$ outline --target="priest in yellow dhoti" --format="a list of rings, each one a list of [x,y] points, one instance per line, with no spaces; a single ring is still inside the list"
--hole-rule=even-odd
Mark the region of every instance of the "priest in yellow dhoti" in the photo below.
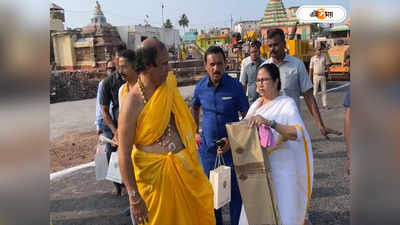
[[[196,125],[188,109],[177,88],[177,83],[174,75],[168,75],[168,53],[163,43],[154,39],[146,39],[137,51],[136,71],[139,73],[136,85],[126,93],[121,94],[124,103],[121,109],[119,121],[119,147],[118,152],[121,175],[129,195],[131,214],[138,224],[165,225],[211,225],[215,224],[213,205],[213,192],[210,184],[204,173],[198,158],[195,140]]]

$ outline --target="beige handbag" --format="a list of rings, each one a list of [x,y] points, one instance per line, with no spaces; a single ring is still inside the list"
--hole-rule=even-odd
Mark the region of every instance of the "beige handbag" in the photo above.
[[[234,166],[242,199],[246,213],[248,222],[249,225],[261,224],[276,225],[281,225],[281,221],[275,195],[272,179],[271,169],[267,151],[261,147],[256,126],[249,128],[247,121],[240,121],[242,122],[231,123],[226,125],[227,131],[232,153]]]

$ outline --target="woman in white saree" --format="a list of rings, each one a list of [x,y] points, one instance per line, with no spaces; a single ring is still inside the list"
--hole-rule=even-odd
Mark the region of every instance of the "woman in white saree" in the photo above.
[[[279,68],[273,64],[264,64],[258,68],[257,77],[257,91],[260,96],[251,106],[245,118],[249,122],[249,126],[267,127],[272,133],[274,146],[267,147],[272,173],[272,178],[282,225],[303,225],[307,219],[305,218],[310,199],[313,180],[313,159],[310,139],[300,115],[295,102],[292,98],[285,96],[280,96],[279,93],[281,86],[280,81]],[[244,208],[242,210],[240,225],[247,224],[246,214]],[[260,134],[265,133],[260,130]],[[261,135],[259,139],[264,139]]]

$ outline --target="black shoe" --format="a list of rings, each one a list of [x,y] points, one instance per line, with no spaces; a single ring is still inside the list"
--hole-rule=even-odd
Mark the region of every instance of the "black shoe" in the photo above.
[[[126,216],[130,216],[130,207],[128,207],[124,210],[123,211],[123,215]]]
[[[113,194],[117,196],[121,196],[121,191],[122,191],[120,186],[116,185],[115,186],[115,190],[114,188]]]

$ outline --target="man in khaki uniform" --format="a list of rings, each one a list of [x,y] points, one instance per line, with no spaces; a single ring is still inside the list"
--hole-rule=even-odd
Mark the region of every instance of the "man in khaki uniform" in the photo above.
[[[314,89],[313,92],[314,97],[317,99],[317,93],[319,86],[320,85],[321,85],[322,97],[322,104],[324,109],[327,110],[328,108],[327,102],[326,87],[326,75],[328,71],[329,62],[325,56],[321,54],[321,50],[320,49],[316,49],[315,51],[315,55],[311,58],[309,71],[310,79],[313,80]]]

